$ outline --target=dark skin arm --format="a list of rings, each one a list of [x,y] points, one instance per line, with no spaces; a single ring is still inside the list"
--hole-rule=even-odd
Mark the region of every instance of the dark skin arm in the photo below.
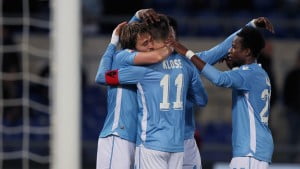
[[[171,41],[173,47],[176,52],[184,56],[185,56],[186,52],[187,54],[188,49],[180,43],[179,42],[174,40],[173,38]],[[197,70],[198,68],[201,72],[204,67],[206,63],[195,55],[193,55],[190,60],[194,63],[193,64],[197,67]]]
[[[255,18],[254,23],[257,27],[264,28],[273,33],[274,33],[274,28],[270,21],[266,18],[264,17],[260,17],[256,19]],[[177,41],[176,41],[173,39],[171,39],[171,43],[174,48],[175,51],[184,56],[185,56],[188,50],[186,47]],[[190,60],[191,60],[196,67],[198,68],[201,72],[204,67],[206,63],[207,62],[205,62],[195,55],[193,55]]]

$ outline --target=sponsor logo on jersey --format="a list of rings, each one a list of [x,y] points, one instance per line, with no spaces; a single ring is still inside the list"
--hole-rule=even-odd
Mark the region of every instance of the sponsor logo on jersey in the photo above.
[[[130,49],[126,49],[124,50],[130,53],[133,53],[135,51]]]

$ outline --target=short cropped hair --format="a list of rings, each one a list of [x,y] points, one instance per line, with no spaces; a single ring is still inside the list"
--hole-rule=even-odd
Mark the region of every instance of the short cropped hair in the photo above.
[[[136,50],[136,46],[137,40],[138,35],[146,33],[149,33],[149,30],[147,24],[138,22],[131,22],[133,23],[129,23],[122,28],[120,34],[120,42],[121,48],[126,49],[131,49]]]
[[[149,27],[149,30],[151,35],[154,40],[165,40],[169,37],[170,29],[169,20],[166,15],[160,14],[159,15],[159,21],[157,21],[153,23],[148,23]]]
[[[243,28],[242,29],[238,34],[237,32],[237,36],[241,37],[242,39],[241,44],[243,49],[244,48],[248,48],[251,50],[252,54],[255,58],[259,58],[258,57],[261,51],[265,46],[265,41],[261,33],[256,29],[252,27],[247,26]]]

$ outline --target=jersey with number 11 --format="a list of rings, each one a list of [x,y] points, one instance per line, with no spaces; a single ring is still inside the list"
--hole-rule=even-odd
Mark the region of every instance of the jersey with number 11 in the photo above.
[[[147,148],[167,152],[183,152],[183,151],[185,116],[185,109],[187,92],[198,105],[205,105],[207,101],[206,93],[202,85],[197,71],[190,61],[177,54],[173,54],[163,61],[159,63],[147,66],[131,66],[119,69],[119,80],[121,84],[137,84],[138,92],[138,99],[139,109],[138,118],[137,145],[141,144]],[[118,55],[126,55],[126,50],[125,53],[121,53]]]

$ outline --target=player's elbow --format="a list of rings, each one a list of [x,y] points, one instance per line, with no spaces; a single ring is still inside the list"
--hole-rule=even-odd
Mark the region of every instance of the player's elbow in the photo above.
[[[105,78],[101,78],[101,76],[96,76],[95,81],[97,84],[102,84],[100,85],[106,84]]]

